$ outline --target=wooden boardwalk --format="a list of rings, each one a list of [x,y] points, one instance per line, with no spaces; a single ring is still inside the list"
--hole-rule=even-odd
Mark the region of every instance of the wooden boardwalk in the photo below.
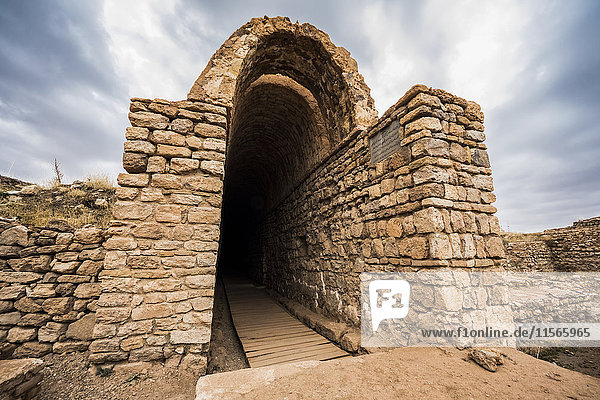
[[[327,360],[351,356],[346,352],[337,347],[330,341],[306,326],[287,312],[286,310],[267,294],[264,288],[257,287],[249,281],[225,279],[224,284],[234,325],[246,354],[251,368],[310,360]]]

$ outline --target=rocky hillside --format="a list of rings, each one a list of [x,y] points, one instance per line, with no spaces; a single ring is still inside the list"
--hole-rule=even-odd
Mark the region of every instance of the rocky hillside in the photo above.
[[[20,190],[26,186],[28,186],[32,184],[17,179],[0,175],[0,192],[5,192],[9,191]]]
[[[115,199],[115,188],[108,178],[89,178],[85,181],[76,181],[69,185],[61,184],[45,187],[34,185],[12,178],[0,176],[0,218],[12,220],[16,219],[26,226],[44,226],[51,220],[60,219],[65,220],[72,226],[76,228],[89,224],[100,226],[106,226],[111,217],[111,207]]]

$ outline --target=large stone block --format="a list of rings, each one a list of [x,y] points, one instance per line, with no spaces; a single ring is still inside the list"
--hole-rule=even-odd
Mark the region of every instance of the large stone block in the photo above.
[[[199,123],[194,127],[194,131],[196,135],[206,138],[214,138],[225,139],[226,132],[224,128],[215,125],[203,123]]]
[[[94,313],[89,313],[91,314],[87,314],[77,321],[70,324],[69,325],[66,331],[65,336],[70,339],[82,341],[88,341],[92,340],[92,336],[96,318]]]
[[[476,255],[476,249],[475,242],[473,238],[473,235],[469,234],[463,234],[465,235],[461,235],[462,244],[461,246],[462,250],[462,254],[464,258],[474,258]]]
[[[193,136],[191,136],[186,138],[186,145],[192,149],[198,150],[203,148],[203,139]]]
[[[186,158],[172,158],[170,164],[170,169],[178,173],[183,173],[193,171],[199,169],[200,163],[198,160]]]
[[[128,141],[124,142],[124,151],[125,153],[123,159],[125,167],[125,160],[127,159],[126,155],[130,153],[133,154],[139,153],[147,155],[155,153],[156,149],[155,145],[147,141],[141,140],[135,140],[133,141]]]
[[[127,140],[147,140],[147,139],[149,135],[149,131],[147,128],[135,127],[127,127],[125,136]]]
[[[74,292],[74,296],[78,298],[85,298],[85,299],[99,296],[101,292],[101,287],[100,283],[82,283],[78,285]]]
[[[14,308],[22,312],[29,313],[41,312],[43,310],[42,306],[29,297],[23,297],[14,303]]]
[[[418,233],[422,233],[439,232],[443,231],[445,226],[443,216],[439,209],[432,207],[417,211],[413,215],[413,221],[415,228]]]
[[[211,138],[206,138],[203,142],[203,148],[206,150],[211,150],[218,151],[224,153],[226,148],[226,144],[225,140],[221,139]]]
[[[44,311],[51,315],[58,315],[65,314],[71,311],[74,301],[72,297],[60,297],[58,298],[49,298],[45,300],[42,304]]]
[[[102,323],[117,323],[125,321],[130,317],[131,311],[129,307],[101,307],[96,312],[96,318],[97,322]]]
[[[68,263],[59,262],[54,262],[51,269],[54,273],[55,272],[63,274],[69,274],[75,272],[78,267],[79,267],[80,263],[81,262],[75,261],[71,262],[66,262]]]
[[[15,350],[13,354],[13,358],[39,358],[51,352],[52,352],[52,344],[48,343],[28,342],[29,343],[24,343]],[[32,380],[34,381],[27,382],[28,385],[35,385],[36,380]]]
[[[156,223],[146,223],[138,225],[132,231],[133,236],[141,238],[158,239],[166,235],[166,231],[163,225]]]
[[[21,313],[19,312],[9,312],[11,313],[6,313],[0,314],[0,325],[3,326],[11,326],[16,325],[21,317]]]
[[[480,166],[488,168],[490,167],[490,162],[489,157],[487,151],[479,149],[473,149],[471,152],[471,163],[477,166]]]
[[[443,157],[449,157],[450,153],[449,151],[450,147],[449,143],[444,140],[427,137],[424,137],[411,144],[411,152],[414,159],[419,158],[424,156]]]
[[[117,237],[115,236],[108,239],[104,244],[104,245],[107,250],[132,250],[137,248],[137,242],[133,238],[127,237]]]
[[[42,342],[54,342],[58,341],[61,336],[65,332],[67,328],[67,324],[50,321],[45,326],[41,327],[38,331],[38,340]]]
[[[74,232],[74,240],[80,242],[84,244],[93,244],[102,242],[104,238],[104,230],[96,227],[86,227],[78,229]]]
[[[42,326],[53,317],[49,315],[44,313],[30,313],[22,316],[17,323],[17,325],[22,326]]]
[[[11,246],[17,245],[25,247],[28,246],[28,235],[29,231],[26,227],[22,226],[14,226],[3,231],[0,235],[0,245]]]
[[[21,343],[30,341],[35,339],[37,335],[37,332],[35,328],[12,327],[14,328],[9,329],[6,339],[8,342],[15,343]]]
[[[504,244],[502,240],[499,236],[488,236],[485,240],[485,245],[487,253],[490,257],[497,258],[501,258],[505,257],[505,253]]]
[[[151,156],[148,160],[147,167],[146,171],[150,173],[164,173],[166,170],[166,160],[164,157],[160,156]]]
[[[107,252],[104,261],[104,268],[109,269],[120,269],[125,267],[126,263],[127,255],[125,251],[112,250]]]
[[[207,327],[198,327],[200,328],[183,331],[179,330],[170,332],[170,342],[173,344],[197,344],[208,343],[210,339],[210,329]]]
[[[182,218],[181,207],[176,205],[157,205],[154,214],[155,220],[158,222],[176,223],[180,223]]]
[[[94,276],[96,275],[102,270],[103,266],[103,262],[99,261],[85,260],[80,266],[77,270],[77,274],[80,275],[87,275]]]
[[[120,186],[133,187],[144,187],[148,185],[149,181],[149,174],[126,174],[122,173],[118,175],[117,181]]]
[[[0,271],[0,282],[13,283],[19,283],[26,284],[41,280],[43,276],[41,273],[29,272]]]
[[[447,234],[439,233],[434,233],[429,236],[429,244],[430,254],[431,258],[438,259],[448,259],[452,258],[452,248],[450,242],[449,236]]]
[[[61,354],[73,352],[79,352],[87,350],[89,343],[86,341],[67,341],[63,342],[58,342],[54,343],[53,348],[53,352],[57,354]]]
[[[217,208],[207,207],[194,207],[189,209],[188,214],[188,221],[191,223],[216,224],[218,224],[220,220],[221,210]]]
[[[193,129],[193,122],[188,119],[179,118],[175,119],[171,122],[170,129],[176,132],[185,134],[191,132]]]
[[[493,180],[491,176],[489,175],[476,175],[472,177],[473,186],[475,187],[475,188],[487,191],[493,191]]]
[[[174,146],[170,145],[158,144],[157,147],[157,154],[166,157],[166,158],[181,157],[187,158],[191,156],[191,150],[186,147]]]
[[[185,281],[187,286],[194,289],[202,288],[206,288],[210,289],[214,288],[215,282],[215,275],[197,275],[195,276],[191,276],[187,277]]]
[[[443,168],[437,166],[431,165],[426,165],[413,172],[413,180],[415,185],[432,182],[443,183],[451,183],[451,174],[449,169]]]
[[[211,174],[218,175],[223,175],[224,171],[224,162],[220,161],[202,161],[200,165],[201,170],[202,170]]]
[[[427,258],[428,254],[428,245],[427,238],[420,236],[414,236],[410,237],[401,239],[397,246],[398,252],[400,256],[406,256],[415,259],[422,259]]]
[[[164,303],[157,304],[151,304],[139,306],[132,310],[131,316],[133,321],[137,321],[150,319],[163,318],[170,316],[173,312],[173,308],[172,305]]]
[[[151,333],[153,328],[153,320],[149,319],[146,320],[132,321],[121,324],[118,326],[117,335],[122,336],[139,335]]]
[[[140,111],[140,112],[129,113],[129,119],[134,126],[139,127],[143,127],[153,129],[165,129],[168,125],[170,119],[162,115],[153,113]]]
[[[92,342],[89,346],[89,350],[93,353],[102,352],[111,352],[120,350],[120,339],[97,339]]]
[[[167,189],[181,189],[183,184],[182,183],[181,177],[171,174],[153,174],[152,179],[152,185],[155,187]]]
[[[179,112],[178,108],[172,105],[168,101],[162,100],[154,100],[148,107],[150,110],[158,113],[163,114],[171,118],[176,117]]]
[[[405,128],[405,135],[407,136],[413,133],[424,130],[429,130],[433,132],[438,132],[442,130],[442,126],[438,118],[432,117],[423,117],[407,124]]]
[[[117,201],[113,207],[113,214],[116,219],[129,220],[144,220],[148,218],[152,213],[152,205],[135,202]]]
[[[146,172],[147,165],[148,161],[148,157],[147,154],[136,153],[124,152],[122,162],[125,170],[129,173],[135,174],[136,173],[142,173]]]
[[[184,187],[191,190],[195,191],[206,192],[220,192],[223,186],[223,182],[220,177],[210,176],[204,175],[195,174],[184,177]]]
[[[200,252],[209,251],[214,251],[218,250],[218,242],[214,241],[207,241],[192,240],[184,242],[184,249]]]
[[[151,133],[150,138],[151,141],[158,144],[164,144],[176,146],[185,146],[185,136],[175,132],[159,130],[156,130]]]

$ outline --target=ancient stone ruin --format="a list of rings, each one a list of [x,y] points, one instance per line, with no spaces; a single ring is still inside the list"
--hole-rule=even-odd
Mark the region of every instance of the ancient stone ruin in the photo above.
[[[123,158],[125,173],[119,175],[113,222],[107,231],[86,230],[72,232],[58,227],[40,232],[24,231],[13,224],[4,226],[2,247],[1,332],[11,338],[19,336],[17,354],[36,356],[73,347],[89,350],[92,363],[164,360],[167,365],[205,370],[211,328],[214,286],[216,273],[245,273],[274,291],[281,301],[295,302],[331,320],[354,326],[360,324],[359,273],[426,268],[500,268],[506,258],[495,207],[490,164],[486,150],[483,117],[479,105],[443,91],[420,85],[414,86],[378,119],[369,90],[348,51],[333,44],[325,33],[308,24],[291,23],[286,17],[254,19],[236,31],[213,56],[184,101],[132,99]],[[96,312],[91,339],[70,328],[91,313]],[[31,313],[37,314],[36,324],[19,323]]]
[[[491,268],[501,264],[505,255],[495,208],[491,171],[484,141],[483,115],[478,105],[440,90],[416,85],[378,119],[369,90],[347,50],[335,46],[325,33],[308,24],[293,24],[286,18],[254,19],[239,29],[216,52],[184,101],[132,99],[129,117],[133,127],[127,129],[123,164],[128,173],[120,175],[112,227],[104,245],[107,249],[90,358],[93,363],[166,359],[168,363],[204,367],[210,335],[212,299],[216,270],[242,270],[279,293],[329,317],[353,324],[359,324],[359,274],[364,271],[390,271],[402,268],[442,267]]]

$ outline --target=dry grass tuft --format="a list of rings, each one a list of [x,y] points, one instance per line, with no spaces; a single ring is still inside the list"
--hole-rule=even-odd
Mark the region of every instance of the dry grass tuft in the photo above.
[[[84,183],[88,187],[97,190],[114,190],[116,187],[114,179],[104,174],[100,174],[96,175],[91,175],[87,177]]]
[[[38,193],[30,195],[9,195],[5,192],[0,192],[0,217],[17,217],[20,222],[28,226],[44,227],[51,219],[64,219],[72,226],[77,228],[89,224],[106,227],[112,217],[111,211],[115,198],[115,186],[109,176],[89,176],[84,182],[72,186],[60,184],[55,180],[48,182]]]

